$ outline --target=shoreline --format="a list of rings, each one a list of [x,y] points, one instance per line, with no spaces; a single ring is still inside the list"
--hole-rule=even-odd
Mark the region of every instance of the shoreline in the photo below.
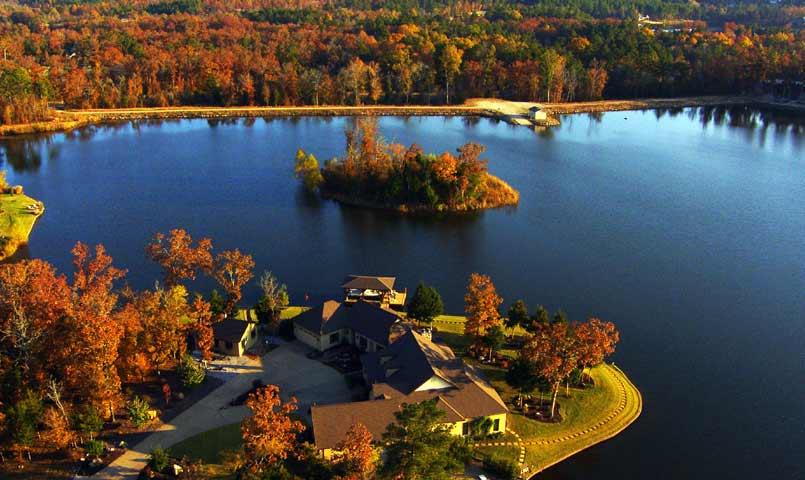
[[[18,199],[12,198],[6,202],[13,208],[17,207],[10,202],[22,203],[27,202],[39,204],[42,207],[36,213],[26,212],[3,212],[11,218],[17,218],[10,226],[7,232],[5,228],[0,229],[0,237],[7,238],[6,243],[0,246],[0,262],[13,257],[21,248],[28,244],[29,239],[38,220],[44,213],[45,209],[42,203],[26,195],[12,195],[15,197],[22,197]],[[14,228],[14,223],[22,222],[21,227]],[[0,194],[4,198],[12,194]]]
[[[591,441],[580,445],[572,451],[545,464],[537,466],[535,470],[529,471],[525,478],[530,480],[537,477],[540,473],[570,458],[583,451],[614,438],[634,423],[642,413],[643,402],[641,393],[621,369],[614,364],[604,364],[607,369],[614,371],[623,397],[618,411],[612,414],[601,426],[605,429],[612,421],[619,423],[613,426],[603,435]],[[623,419],[618,417],[627,410],[630,396],[633,400],[633,404]],[[526,446],[530,442],[526,441]]]
[[[387,205],[352,197],[341,193],[329,191],[325,189],[320,190],[319,194],[322,199],[333,201],[345,206],[355,208],[362,208],[385,211],[407,216],[424,216],[458,214],[472,214],[480,211],[510,207],[516,207],[519,203],[519,192],[501,179],[487,172],[485,181],[495,183],[498,188],[505,190],[508,198],[497,203],[491,204],[484,204],[459,208],[446,208],[440,209],[418,204]]]
[[[558,125],[558,116],[570,114],[610,112],[614,111],[711,106],[743,105],[787,111],[805,114],[805,105],[794,103],[778,103],[763,98],[744,96],[697,96],[695,97],[659,98],[558,103],[518,102],[496,99],[469,99],[461,105],[430,106],[420,105],[403,106],[395,105],[267,107],[212,107],[194,106],[115,109],[53,110],[53,118],[49,121],[12,125],[0,125],[0,137],[45,133],[66,132],[89,125],[123,121],[173,119],[262,118],[315,116],[457,116],[494,118],[518,125]],[[534,122],[527,117],[530,107],[537,107],[547,113],[547,120]]]

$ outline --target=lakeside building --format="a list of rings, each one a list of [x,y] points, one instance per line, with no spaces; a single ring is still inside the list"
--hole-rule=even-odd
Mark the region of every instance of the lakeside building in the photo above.
[[[296,339],[316,350],[321,352],[340,345],[349,344],[364,352],[380,351],[389,346],[395,332],[401,332],[401,318],[398,313],[365,300],[360,299],[350,305],[333,300],[326,301],[322,304],[304,312],[294,318],[294,334]]]
[[[332,458],[336,451],[336,445],[345,438],[347,432],[356,422],[365,425],[376,441],[380,441],[387,426],[396,420],[395,413],[401,410],[403,405],[435,399],[437,408],[445,413],[445,421],[452,435],[467,436],[479,427],[486,428],[488,433],[505,433],[508,409],[498,393],[471,367],[455,356],[450,348],[410,329],[385,349],[362,355],[363,375],[370,389],[369,400],[311,407],[314,441],[315,446],[325,458]]]
[[[404,307],[407,295],[407,290],[397,291],[393,288],[396,281],[396,277],[365,276],[361,275],[350,275],[344,281],[341,286],[344,291],[346,303],[354,303],[361,300],[378,304],[383,307],[400,308]]]
[[[257,342],[257,322],[232,318],[228,318],[212,324],[214,343],[213,349],[217,352],[227,355],[236,356],[241,356]]]

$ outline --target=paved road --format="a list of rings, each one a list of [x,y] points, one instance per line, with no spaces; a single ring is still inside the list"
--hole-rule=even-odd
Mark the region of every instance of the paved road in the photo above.
[[[202,432],[241,421],[249,410],[245,407],[228,407],[231,400],[250,389],[253,381],[259,378],[265,383],[279,386],[281,395],[285,400],[293,394],[299,401],[299,413],[309,416],[308,408],[312,402],[331,403],[349,401],[352,395],[341,374],[317,361],[308,359],[305,354],[308,350],[299,343],[289,343],[275,349],[260,359],[249,361],[241,359],[235,368],[224,374],[228,381],[156,431],[93,477],[100,479],[136,479],[141,471],[147,464],[150,452],[156,447],[167,448],[183,440]]]

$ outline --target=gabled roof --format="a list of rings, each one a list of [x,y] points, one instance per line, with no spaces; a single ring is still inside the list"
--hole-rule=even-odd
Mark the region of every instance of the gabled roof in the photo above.
[[[240,342],[250,325],[254,325],[254,322],[232,319],[226,319],[212,324],[214,338],[217,339],[233,342],[233,343]]]
[[[463,381],[464,371],[463,361],[455,357],[451,349],[445,345],[436,343],[414,331],[410,331],[381,352],[366,353],[362,358],[366,378],[370,386],[377,384],[386,384],[389,388],[398,391],[398,396],[410,394],[434,376],[438,377],[447,383],[456,386],[457,382]]]
[[[347,289],[355,289],[364,290],[369,289],[381,291],[392,291],[396,280],[396,277],[359,276],[361,275],[349,275],[344,281],[341,287]]]
[[[415,332],[409,331],[384,351],[365,355],[364,372],[367,378],[384,378],[385,382],[372,385],[375,399],[360,402],[344,403],[311,407],[314,441],[317,449],[332,449],[343,439],[350,427],[359,422],[366,426],[376,442],[380,440],[388,425],[396,421],[395,413],[401,410],[403,403],[410,404],[435,399],[437,408],[443,412],[445,422],[454,423],[508,412],[507,407],[493,387],[479,376],[474,369],[456,358],[448,347],[434,342]],[[434,375],[449,381],[452,386],[446,389],[418,391],[414,390]],[[387,377],[384,372],[397,369]],[[413,349],[420,350],[419,360]]]
[[[388,345],[391,327],[401,319],[395,312],[361,300],[350,307],[346,306],[339,302],[330,300],[295,317],[294,322],[304,328],[320,335],[328,334],[343,329],[350,329],[382,345]]]

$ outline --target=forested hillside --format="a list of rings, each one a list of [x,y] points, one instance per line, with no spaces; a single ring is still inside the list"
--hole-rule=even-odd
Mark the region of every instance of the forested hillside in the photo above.
[[[454,103],[475,96],[551,102],[608,98],[740,93],[752,90],[760,81],[778,79],[799,80],[805,77],[805,33],[801,28],[805,9],[796,1],[761,2],[649,0],[539,0],[474,2],[423,0],[189,0],[133,1],[27,0],[0,4],[0,102],[3,124],[29,122],[47,116],[46,102],[63,102],[68,108],[203,105],[419,104]]]

